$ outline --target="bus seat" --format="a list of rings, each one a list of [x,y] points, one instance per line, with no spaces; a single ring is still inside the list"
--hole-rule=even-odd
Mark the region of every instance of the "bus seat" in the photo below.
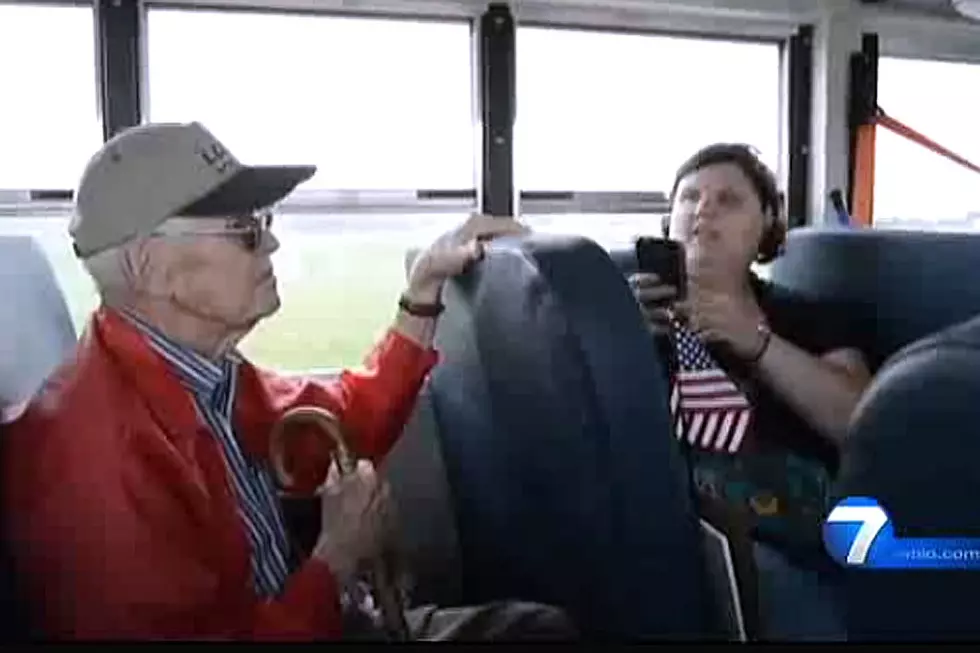
[[[638,271],[638,264],[634,248],[615,248],[608,251],[611,259],[623,275],[627,277]]]
[[[433,604],[446,606],[462,604],[463,600],[461,589],[461,571],[457,535],[452,506],[452,496],[439,443],[429,390],[426,385],[420,394],[414,411],[401,436],[385,460],[381,471],[390,484],[397,512],[396,544],[403,571],[409,573],[410,599],[413,605]]]
[[[980,285],[968,282],[980,267],[980,234],[968,234],[811,228],[797,228],[789,232],[784,254],[773,262],[771,272],[773,281],[811,295],[847,301],[866,309],[875,326],[867,352],[875,369],[901,348],[925,336],[968,319],[980,312]]]
[[[384,459],[379,471],[388,482],[391,490],[395,512],[394,527],[390,543],[396,555],[400,586],[408,590],[407,605],[411,607],[435,604],[445,606],[460,605],[462,601],[460,586],[460,563],[451,494],[442,457],[427,387],[423,386],[411,415],[395,445]],[[308,554],[314,547],[320,532],[320,502],[306,498],[281,497],[287,528],[301,552]],[[327,372],[313,375],[323,381],[335,380],[338,372]]]
[[[876,498],[892,520],[897,535],[913,537],[980,537],[980,514],[976,507],[976,497],[980,495],[980,438],[976,437],[980,414],[980,316],[920,340],[897,354],[882,368],[857,409],[835,489],[836,497],[863,496]],[[980,625],[973,607],[980,592],[980,574],[975,571],[849,571],[845,575],[848,638],[856,640],[963,640],[980,636]],[[966,276],[941,288],[960,297],[972,298]],[[953,270],[953,263],[929,262]],[[939,304],[937,300],[926,298],[925,302]]]
[[[14,421],[47,377],[73,350],[76,336],[66,302],[47,259],[37,242],[29,236],[0,235],[0,370],[0,440],[4,424]],[[0,640],[7,642],[35,639],[40,635],[32,626],[32,618],[16,579],[6,539],[0,536],[0,568],[3,579],[0,583],[0,609],[5,617],[0,632]]]
[[[50,264],[37,242],[29,236],[7,235],[0,237],[0,370],[0,421],[10,421],[40,387],[46,377],[68,356],[75,346],[76,334],[65,299],[57,282]]]
[[[666,390],[657,355],[621,274],[600,246],[583,238],[535,236],[493,241],[483,262],[445,288],[446,311],[437,327],[436,344],[443,358],[430,377],[432,405],[454,502],[462,568],[462,591],[468,602],[512,597],[547,602],[566,608],[584,633],[603,636],[704,637],[710,608],[700,550],[700,533],[684,463],[669,430]]]

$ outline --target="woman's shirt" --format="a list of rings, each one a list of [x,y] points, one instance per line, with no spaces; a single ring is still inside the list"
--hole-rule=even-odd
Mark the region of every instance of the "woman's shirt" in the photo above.
[[[769,387],[755,380],[745,365],[718,347],[708,346],[710,353],[727,372],[743,386],[753,407],[753,419],[745,443],[735,455],[687,447],[695,481],[699,491],[723,498],[750,516],[757,538],[777,546],[791,557],[795,554],[811,562],[822,555],[821,522],[829,507],[830,485],[839,464],[837,447],[814,429]],[[871,328],[870,315],[863,307],[811,299],[788,289],[753,277],[752,282],[757,301],[775,335],[816,356],[840,349],[850,348],[866,351]]]

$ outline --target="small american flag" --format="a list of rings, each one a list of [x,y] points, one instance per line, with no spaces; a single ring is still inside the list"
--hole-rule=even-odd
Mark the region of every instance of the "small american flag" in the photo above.
[[[673,418],[675,434],[678,439],[704,449],[736,453],[741,445],[751,422],[752,408],[747,398],[711,356],[700,338],[677,321],[673,319],[673,331],[678,367],[672,383],[670,398],[670,408]]]

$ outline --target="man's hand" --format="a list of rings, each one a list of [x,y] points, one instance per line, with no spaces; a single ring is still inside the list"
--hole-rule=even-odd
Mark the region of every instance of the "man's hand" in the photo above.
[[[328,564],[340,583],[344,584],[353,578],[362,562],[382,552],[386,533],[391,525],[387,510],[390,491],[387,484],[379,480],[371,463],[365,460],[360,460],[354,473],[341,477],[333,466],[327,480],[321,490],[321,534],[312,555]]]
[[[695,288],[687,301],[678,304],[678,312],[686,318],[688,327],[706,341],[727,344],[737,356],[747,359],[755,355],[762,343],[762,337],[758,327],[766,321],[764,315],[753,297],[744,294],[726,293],[714,290]]]
[[[474,215],[457,227],[439,237],[423,252],[416,259],[409,277],[409,286],[406,294],[414,301],[425,303],[433,303],[439,300],[444,282],[454,276],[461,273],[472,263],[482,258],[484,250],[484,242],[500,236],[511,235],[521,235],[530,233],[529,228],[513,219],[481,215]]]

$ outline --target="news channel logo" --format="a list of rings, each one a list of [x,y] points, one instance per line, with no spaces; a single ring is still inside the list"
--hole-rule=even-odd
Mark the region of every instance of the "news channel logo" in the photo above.
[[[843,566],[850,568],[879,569],[915,569],[948,570],[980,569],[980,538],[905,538],[896,536],[892,521],[885,510],[875,499],[866,497],[846,497],[830,511],[823,524],[823,538],[826,549],[832,558]]]

